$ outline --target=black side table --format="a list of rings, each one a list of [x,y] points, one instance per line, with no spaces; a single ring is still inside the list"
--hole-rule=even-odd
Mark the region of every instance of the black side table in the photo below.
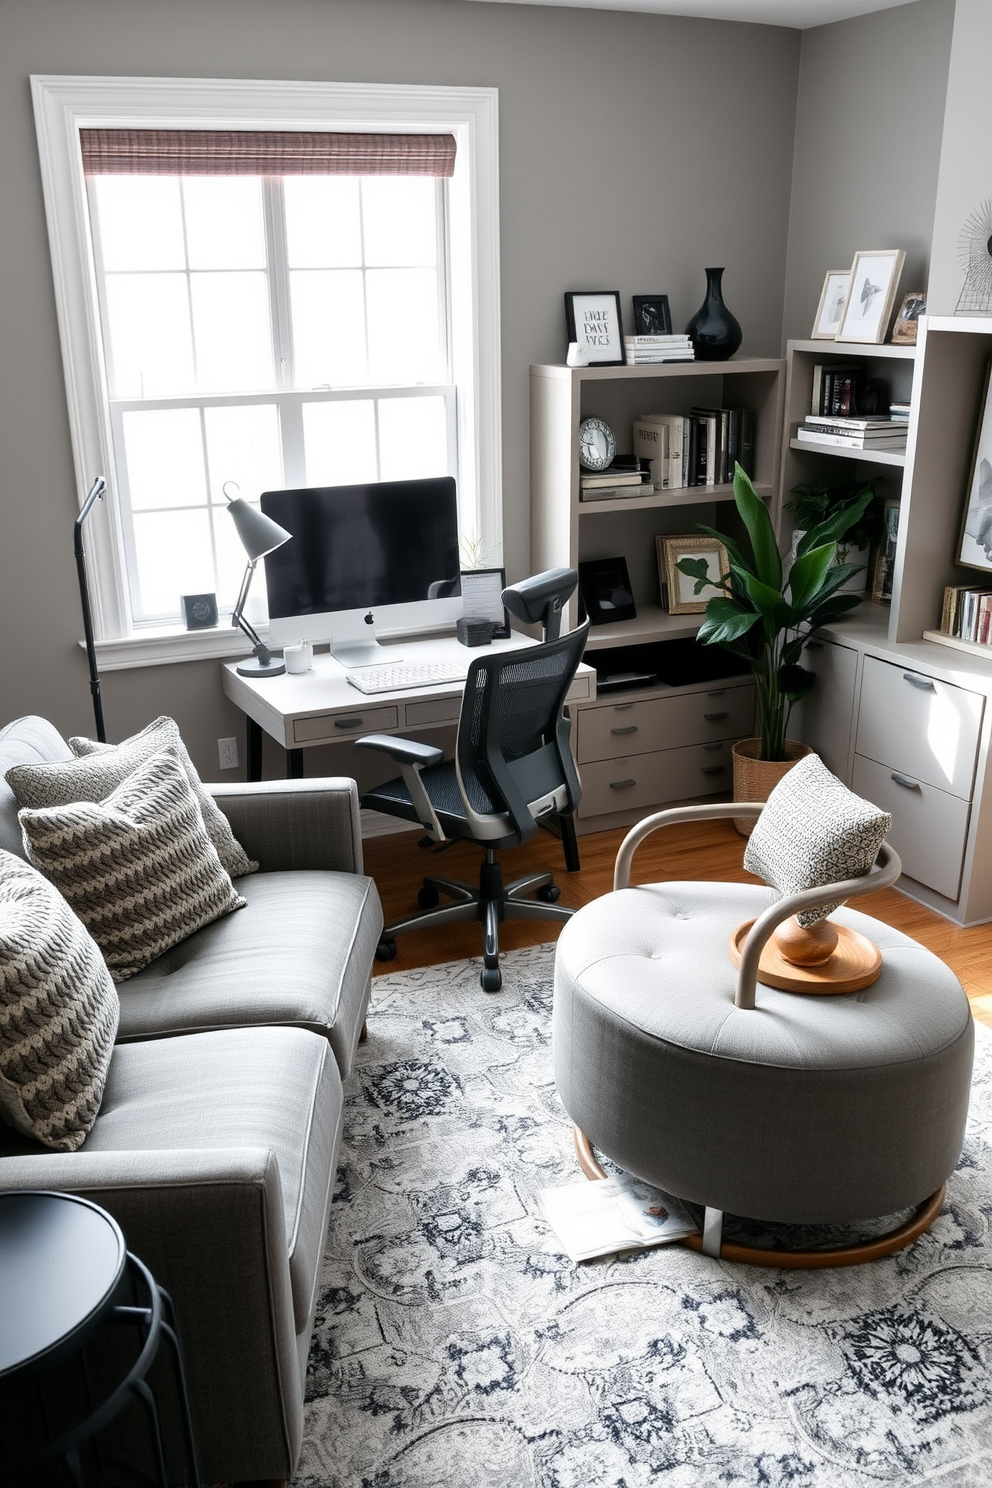
[[[86,1475],[81,1450],[132,1401],[138,1402],[147,1429],[153,1475],[141,1475],[165,1488],[169,1485],[157,1402],[147,1377],[164,1335],[171,1359],[186,1461],[186,1482],[201,1488],[172,1302],[139,1259],[128,1252],[117,1221],[93,1203],[75,1195],[28,1191],[0,1193],[0,1484],[52,1483],[60,1459],[72,1485],[85,1485]],[[5,1458],[3,1412],[26,1400],[25,1389],[36,1395],[42,1431],[27,1453],[14,1460]],[[86,1354],[100,1351],[103,1329],[135,1333],[128,1352],[134,1359],[101,1391],[95,1393]],[[50,1426],[51,1392],[61,1392],[60,1366],[79,1368],[81,1409],[70,1425]]]

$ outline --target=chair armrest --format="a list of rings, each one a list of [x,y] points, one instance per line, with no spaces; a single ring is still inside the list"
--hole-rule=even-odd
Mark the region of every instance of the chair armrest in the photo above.
[[[127,1245],[173,1298],[184,1357],[197,1446],[205,1481],[236,1480],[261,1472],[266,1477],[286,1477],[293,1471],[302,1439],[302,1397],[280,1178],[275,1154],[263,1147],[191,1151],[162,1150],[13,1156],[0,1159],[0,1185],[5,1189],[45,1189],[82,1194],[110,1212],[122,1227]]]
[[[363,858],[357,787],[352,779],[344,777],[319,778],[241,783],[212,783],[205,785],[229,821],[235,835],[250,858],[258,859],[262,872],[313,869],[363,873]]]
[[[653,814],[635,825],[623,840],[617,854],[614,876],[614,890],[630,887],[630,876],[633,856],[638,846],[655,831],[665,826],[696,820],[709,820],[753,816],[758,817],[764,808],[764,803],[724,802],[673,808]]]
[[[414,740],[382,734],[374,734],[364,736],[354,741],[355,745],[381,751],[387,754],[398,763],[407,763],[427,767],[442,763],[444,758],[443,751],[439,748]]]

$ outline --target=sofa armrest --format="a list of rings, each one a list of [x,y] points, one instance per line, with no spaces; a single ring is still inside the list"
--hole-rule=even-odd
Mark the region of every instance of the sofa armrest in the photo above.
[[[197,1151],[165,1150],[24,1155],[0,1158],[0,1187],[13,1190],[44,1189],[82,1194],[111,1213],[120,1224],[128,1246],[173,1298],[183,1351],[198,1454],[206,1481],[289,1477],[302,1445],[302,1388],[289,1273],[281,1184],[276,1158],[269,1149],[248,1147]]]
[[[357,788],[355,781],[344,776],[320,778],[239,783],[210,783],[205,786],[227,817],[235,835],[250,858],[258,859],[262,872],[313,869],[363,873],[363,859]]]

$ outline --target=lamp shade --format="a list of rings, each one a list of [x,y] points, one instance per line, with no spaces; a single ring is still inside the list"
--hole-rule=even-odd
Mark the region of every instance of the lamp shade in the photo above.
[[[240,497],[229,501],[228,509],[249,559],[254,562],[276,549],[289,540],[293,534]]]

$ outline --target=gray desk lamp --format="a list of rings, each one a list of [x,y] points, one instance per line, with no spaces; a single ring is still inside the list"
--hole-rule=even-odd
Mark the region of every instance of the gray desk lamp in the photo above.
[[[249,559],[232,616],[232,626],[240,628],[253,644],[253,657],[238,664],[236,668],[238,674],[253,678],[275,677],[285,672],[284,662],[279,659],[274,660],[269,649],[243,615],[253,574],[260,559],[289,540],[292,534],[241,498],[231,498],[225,484],[224,493],[229,503],[228,509]]]

